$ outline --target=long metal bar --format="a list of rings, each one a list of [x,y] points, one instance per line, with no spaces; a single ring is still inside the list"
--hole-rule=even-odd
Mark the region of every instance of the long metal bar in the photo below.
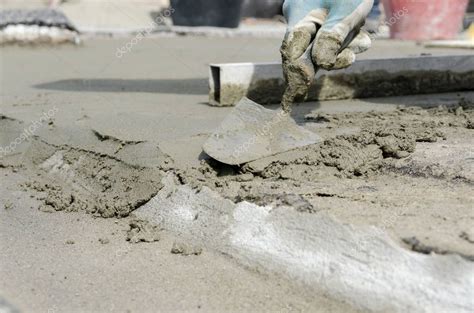
[[[342,70],[318,72],[316,82],[310,89],[308,101],[329,100],[378,97],[474,90],[474,54],[468,55],[432,56],[423,56],[383,59],[372,59],[356,61],[350,68]],[[210,104],[217,106],[233,106],[244,96],[261,104],[279,103],[283,93],[285,84],[280,63],[231,63],[227,64],[210,64]]]

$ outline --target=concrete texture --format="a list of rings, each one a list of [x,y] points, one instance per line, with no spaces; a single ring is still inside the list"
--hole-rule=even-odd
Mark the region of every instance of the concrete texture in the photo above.
[[[320,294],[309,293],[281,279],[249,271],[221,254],[205,249],[201,255],[186,257],[169,253],[177,237],[169,233],[161,232],[161,241],[152,243],[131,244],[124,240],[129,220],[98,219],[80,212],[51,214],[38,211],[39,201],[30,197],[31,193],[23,191],[16,185],[26,180],[21,175],[2,168],[0,174],[2,181],[0,185],[0,246],[2,250],[0,257],[0,311],[5,312],[164,312],[176,311],[197,312],[247,312],[251,311],[270,312],[281,311],[290,312],[313,311],[323,307],[328,312],[358,312],[344,304],[335,302]],[[8,202],[12,204],[10,210],[3,209]]]
[[[344,300],[364,310],[379,312],[387,311],[394,312],[470,312],[472,307],[471,291],[474,287],[474,266],[468,261],[456,256],[423,256],[405,251],[375,229],[357,229],[340,223],[323,214],[298,213],[287,207],[260,207],[247,202],[242,202],[236,205],[204,187],[198,194],[187,186],[177,186],[172,177],[166,177],[163,183],[165,187],[148,203],[133,213],[136,217],[153,222],[176,233],[192,242],[205,245],[232,256],[247,266],[280,274],[311,288],[326,290],[335,298]]]
[[[28,299],[34,307],[79,310],[83,307],[107,311],[117,307],[138,310],[145,302],[145,311],[196,310],[200,306],[208,311],[285,310],[351,312],[344,300],[373,310],[389,302],[394,310],[403,309],[414,302],[412,295],[398,284],[413,286],[415,293],[420,291],[411,278],[419,278],[419,286],[428,286],[419,299],[428,306],[437,303],[452,311],[465,310],[466,291],[457,289],[470,283],[471,258],[474,254],[472,226],[472,148],[473,92],[306,103],[295,106],[292,115],[298,124],[319,134],[325,141],[311,147],[249,163],[243,167],[229,167],[207,160],[201,146],[232,109],[208,106],[207,70],[210,63],[278,61],[280,40],[255,38],[150,38],[137,41],[118,57],[117,51],[131,42],[131,38],[86,41],[82,47],[7,47],[0,50],[1,74],[0,136],[2,148],[10,147],[14,150],[1,155],[3,219],[1,246],[6,248],[0,263],[7,264],[2,294],[11,305],[29,310]],[[234,206],[232,218],[241,221],[231,230],[235,240],[229,242],[236,260],[247,265],[244,269],[218,252],[219,244],[203,242],[201,255],[174,259],[168,253],[176,240],[176,247],[193,246],[184,234],[196,228],[183,229],[167,227],[160,242],[136,246],[123,265],[115,265],[105,240],[113,247],[125,247],[126,218],[118,220],[120,236],[108,236],[117,219],[93,219],[71,203],[81,200],[98,200],[110,190],[116,201],[106,202],[109,208],[127,207],[127,193],[141,191],[140,184],[114,183],[121,181],[139,181],[135,171],[146,171],[151,168],[164,177],[170,175],[177,187],[170,195],[172,199],[184,189],[190,195],[204,193],[200,203],[214,205],[213,195],[218,195],[221,210]],[[350,250],[349,234],[360,234],[360,230],[374,229],[373,251],[361,245],[381,271],[371,271],[363,259],[351,260],[360,253]],[[427,51],[415,44],[395,42],[376,42],[374,48],[364,57],[412,55]],[[301,248],[291,243],[306,242],[311,250],[336,248],[345,250],[329,258],[343,267],[317,267],[326,261],[324,254],[299,257],[299,263],[290,263]],[[220,211],[202,210],[202,220],[188,208],[172,211],[182,219],[169,219],[193,224],[190,218],[205,222],[205,213],[214,221]],[[366,292],[388,277],[397,301],[389,300],[384,286],[375,291],[379,298],[373,299]],[[171,185],[148,184],[146,198],[152,199]],[[325,273],[318,285],[311,275],[302,275],[302,261],[306,261],[311,273]],[[87,198],[83,193],[74,191],[79,181],[99,194]],[[276,264],[266,259],[274,247],[282,247],[271,257],[291,256]],[[165,264],[157,268],[157,259],[148,256],[154,246]],[[46,214],[37,208],[65,211],[74,209],[79,212]],[[53,268],[58,268],[58,277],[69,277],[50,284]],[[157,153],[158,164],[148,158],[151,146]],[[272,246],[271,227],[282,241]],[[403,239],[415,237],[421,244],[405,245]],[[357,282],[357,286],[346,292],[341,286]],[[397,277],[383,275],[390,266]],[[50,201],[55,194],[68,201]],[[327,248],[320,243],[326,239],[332,244]],[[68,289],[77,290],[72,301]],[[222,269],[222,276],[213,274],[214,269]],[[448,294],[460,301],[449,303]],[[381,255],[389,252],[395,262]],[[153,216],[159,216],[161,210],[153,210]],[[90,264],[97,257],[101,264]],[[36,229],[34,235],[24,229]],[[346,280],[351,272],[355,279]],[[195,201],[190,196],[184,203]]]

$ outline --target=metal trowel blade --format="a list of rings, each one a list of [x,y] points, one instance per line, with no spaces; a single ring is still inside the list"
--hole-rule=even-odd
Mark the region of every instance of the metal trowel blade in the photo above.
[[[276,111],[267,109],[260,105],[244,97],[236,106],[233,110],[224,120],[220,126],[208,139],[204,144],[203,148],[204,152],[214,159],[226,164],[233,165],[238,165],[298,148],[320,142],[321,138],[316,134],[296,124],[296,123],[290,115],[281,110]]]

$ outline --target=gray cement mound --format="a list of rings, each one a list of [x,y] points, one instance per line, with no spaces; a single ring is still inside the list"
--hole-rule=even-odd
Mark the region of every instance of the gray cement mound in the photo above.
[[[173,176],[167,176],[163,181],[164,188],[148,203],[134,212],[134,216],[156,224],[187,239],[192,243],[205,245],[235,258],[247,266],[261,270],[277,273],[309,287],[328,291],[330,295],[349,302],[358,307],[372,311],[411,312],[470,312],[472,303],[470,293],[474,286],[474,265],[458,256],[426,256],[404,250],[391,241],[384,233],[377,229],[361,229],[344,225],[325,215],[296,212],[290,207],[264,207],[245,202],[234,204],[204,186],[199,192],[178,184]]]
[[[128,142],[101,135],[93,131],[78,128],[68,129],[52,127],[41,131],[36,135],[28,138],[16,149],[0,157],[0,165],[4,167],[21,167],[30,180],[22,186],[26,189],[32,189],[43,194],[41,198],[44,204],[40,209],[47,212],[56,211],[84,211],[104,217],[123,217],[148,201],[160,190],[163,170],[171,160],[161,152],[159,148],[149,143],[135,142]],[[24,126],[18,121],[11,119],[4,119],[2,125],[6,135],[3,139],[18,138],[25,134]]]

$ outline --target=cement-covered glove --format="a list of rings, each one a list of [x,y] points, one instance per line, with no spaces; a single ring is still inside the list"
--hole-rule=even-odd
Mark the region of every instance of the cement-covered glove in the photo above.
[[[307,96],[308,87],[314,79],[317,68],[331,70],[349,67],[355,60],[355,54],[367,50],[371,44],[370,37],[365,33],[360,32],[360,28],[364,25],[365,20],[373,7],[373,0],[285,0],[283,8],[284,14],[288,22],[288,29],[281,50],[285,75],[288,85],[282,104],[285,110],[285,102],[289,103]]]

